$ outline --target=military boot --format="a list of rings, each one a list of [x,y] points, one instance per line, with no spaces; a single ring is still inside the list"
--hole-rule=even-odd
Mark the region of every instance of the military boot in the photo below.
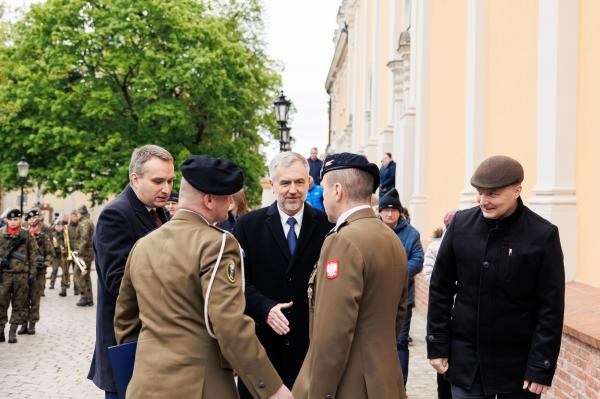
[[[87,306],[88,306],[88,300],[83,297],[81,297],[79,301],[76,304],[76,306],[82,306],[80,307]]]
[[[5,326],[3,323],[1,326],[0,324],[0,342],[4,342],[6,341],[5,334],[4,330]]]
[[[36,334],[35,333],[35,322],[29,322],[29,325],[27,329],[27,334],[32,335]]]
[[[55,283],[56,282],[52,281],[50,283],[49,289],[54,289],[55,287]]]
[[[8,343],[17,343],[17,332],[18,324],[11,324],[10,326]]]
[[[27,322],[25,322],[25,323],[21,325],[21,327],[18,332],[18,335],[23,335],[28,333]]]
[[[67,293],[66,288],[62,287],[60,292],[59,295],[59,296],[64,297],[68,296],[67,295]]]

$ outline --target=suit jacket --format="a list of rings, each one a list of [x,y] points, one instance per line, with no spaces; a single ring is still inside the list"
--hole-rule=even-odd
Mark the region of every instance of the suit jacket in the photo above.
[[[256,322],[256,333],[287,387],[292,387],[308,348],[308,306],[306,292],[309,276],[318,259],[319,253],[326,234],[333,226],[327,219],[326,215],[305,203],[303,219],[296,249],[295,256],[291,258],[276,202],[272,206],[253,211],[239,218],[233,231],[244,251],[247,283],[246,294],[246,311]],[[290,332],[284,336],[278,336],[266,322],[267,315],[275,304],[294,301],[293,307],[284,312],[290,323]]]
[[[93,239],[96,269],[98,275],[97,292],[96,325],[96,340],[95,347],[88,377],[103,391],[117,392],[107,351],[108,346],[116,345],[113,323],[115,304],[128,255],[136,241],[156,228],[156,223],[143,203],[137,197],[129,185],[119,195],[104,208],[99,217]],[[160,207],[157,212],[163,224],[168,220],[166,211]]]
[[[256,398],[268,398],[282,385],[281,381],[254,333],[254,322],[244,314],[245,304],[239,245],[231,234],[208,224],[201,216],[191,211],[179,210],[168,224],[138,241],[128,259],[117,302],[115,317],[115,331],[118,344],[138,340],[133,376],[127,390],[127,398],[182,398],[233,399],[238,397],[232,367],[236,370]],[[223,244],[223,253],[219,262],[219,254]]]
[[[396,340],[405,316],[407,291],[407,258],[401,243],[390,228],[376,218],[372,209],[362,209],[351,214],[348,219],[326,238],[317,267],[310,278],[308,293],[310,312],[310,345],[307,355],[293,389],[294,397],[298,399],[347,398],[357,399],[368,398],[406,399],[405,390],[396,347]]]

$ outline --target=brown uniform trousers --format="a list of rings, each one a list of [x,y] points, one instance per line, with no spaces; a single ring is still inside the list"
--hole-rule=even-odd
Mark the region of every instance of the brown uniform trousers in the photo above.
[[[75,249],[78,253],[78,256],[85,262],[86,268],[86,273],[82,273],[78,266],[74,265],[76,270],[75,275],[78,279],[77,282],[82,298],[92,302],[93,300],[91,277],[90,275],[94,256],[92,240],[95,226],[89,217],[89,215],[82,215],[77,226],[75,244]]]
[[[35,281],[29,286],[29,299],[27,309],[27,321],[35,323],[39,321],[40,317],[40,309],[41,297],[45,290],[46,274],[47,267],[52,266],[54,250],[48,230],[43,229],[34,237],[36,241],[40,254],[38,255],[43,257],[43,266],[40,265],[36,258],[36,266]]]
[[[235,369],[255,398],[268,398],[281,386],[282,382],[257,339],[253,320],[245,314],[244,280],[241,264],[239,243],[232,235],[210,225],[198,214],[180,209],[170,221],[137,242],[129,255],[116,304],[114,324],[117,344],[138,340],[133,375],[127,390],[127,399],[155,397],[160,398],[239,399],[233,373]]]
[[[52,236],[52,242],[54,250],[54,255],[52,267],[52,272],[50,278],[50,288],[54,287],[56,280],[58,276],[58,270],[60,269],[62,274],[61,279],[61,288],[69,288],[69,280],[68,270],[65,270],[67,266],[64,239],[64,232],[53,231]]]
[[[376,218],[371,208],[356,211],[325,239],[318,263],[309,281],[310,343],[308,352],[293,388],[293,394],[296,399],[350,398],[355,399],[371,398],[406,399],[402,374],[396,349],[396,338],[401,328],[406,311],[407,282],[407,258],[401,243],[391,229]]]
[[[8,320],[7,314],[9,306],[12,306],[12,311],[10,319],[10,324],[24,324],[27,320],[27,310],[26,306],[28,301],[28,277],[35,274],[35,264],[36,258],[39,252],[35,240],[28,231],[22,228],[18,235],[23,237],[21,244],[17,247],[16,251],[25,257],[25,262],[13,257],[9,260],[10,268],[2,271],[2,279],[0,282],[0,327],[4,326]],[[7,253],[12,241],[18,237],[11,237],[4,226],[0,231],[0,256],[5,256]]]

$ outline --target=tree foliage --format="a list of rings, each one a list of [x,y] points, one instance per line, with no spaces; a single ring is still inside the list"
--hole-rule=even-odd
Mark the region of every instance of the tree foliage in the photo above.
[[[232,159],[244,169],[250,203],[256,203],[260,195],[259,179],[264,174],[264,157],[259,153],[260,132],[276,132],[269,107],[279,83],[277,68],[264,52],[260,4],[255,1],[203,2],[194,0],[50,0],[43,4],[35,5],[14,28],[12,44],[0,50],[0,62],[10,66],[6,82],[0,81],[0,177],[4,186],[13,187],[17,184],[15,163],[24,155],[30,164],[30,183],[43,185],[44,191],[65,195],[77,190],[89,193],[96,203],[121,190],[128,181],[127,170],[130,154],[135,147],[148,143],[158,144],[172,152],[178,166],[189,154],[207,154]]]

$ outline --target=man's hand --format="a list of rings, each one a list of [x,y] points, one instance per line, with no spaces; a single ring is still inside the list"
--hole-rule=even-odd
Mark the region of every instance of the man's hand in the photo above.
[[[549,387],[549,386],[544,385],[540,384],[527,380],[525,380],[523,385],[523,389],[527,389],[531,392],[538,395],[543,394],[544,394],[548,391]]]
[[[271,399],[293,399],[293,396],[290,390],[284,385],[282,385],[273,395],[268,398]]]
[[[439,358],[435,359],[430,359],[429,361],[431,366],[436,370],[438,374],[444,374],[448,369],[448,359],[446,358]]]
[[[294,305],[292,301],[288,303],[281,303],[276,305],[270,310],[266,320],[268,325],[278,334],[283,335],[287,334],[290,330],[289,326],[289,322],[282,312],[281,309],[287,309]]]

